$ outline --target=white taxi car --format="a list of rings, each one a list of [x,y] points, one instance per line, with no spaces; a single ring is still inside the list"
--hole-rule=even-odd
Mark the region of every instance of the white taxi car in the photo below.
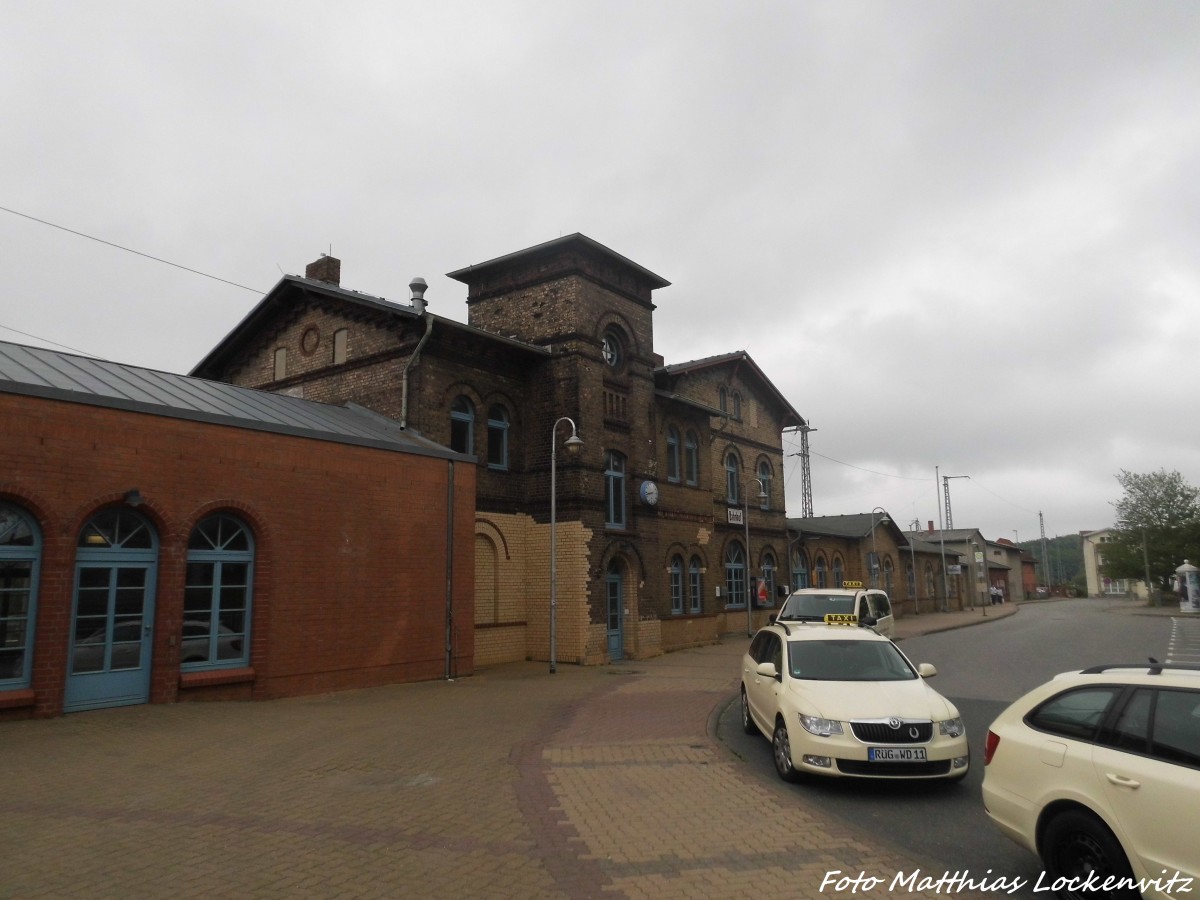
[[[988,815],[1004,834],[1042,857],[1045,885],[1065,898],[1089,896],[1162,898],[1200,895],[1200,666],[1157,664],[1103,666],[1060,674],[1013,703],[993,722],[986,738],[983,801]]]
[[[859,625],[873,628],[881,634],[891,638],[894,633],[894,618],[888,594],[881,589],[864,589],[861,581],[847,581],[838,588],[809,588],[799,589],[791,593],[781,608],[778,618],[783,619],[822,622],[827,614],[855,616]]]
[[[968,773],[969,753],[964,724],[956,708],[925,682],[937,672],[931,664],[913,665],[891,640],[868,629],[857,627],[854,615],[830,614],[824,623],[778,619],[757,633],[743,659],[741,694],[742,725],[747,735],[759,731],[772,740],[775,769],[783,780],[794,781],[803,775],[959,780]]]

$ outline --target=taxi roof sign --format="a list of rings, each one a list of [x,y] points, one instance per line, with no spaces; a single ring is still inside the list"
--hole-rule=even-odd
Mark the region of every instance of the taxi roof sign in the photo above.
[[[864,583],[860,580],[843,580],[842,587],[847,588],[862,588]]]

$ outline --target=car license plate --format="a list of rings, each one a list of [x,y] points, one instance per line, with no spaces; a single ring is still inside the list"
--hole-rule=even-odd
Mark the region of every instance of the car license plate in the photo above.
[[[890,748],[870,747],[868,751],[870,761],[883,762],[921,762],[927,760],[925,748]]]

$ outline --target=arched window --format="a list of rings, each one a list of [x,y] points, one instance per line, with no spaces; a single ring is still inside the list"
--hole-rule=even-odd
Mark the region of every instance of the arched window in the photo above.
[[[683,561],[681,556],[676,555],[672,557],[669,571],[670,575],[671,609],[672,613],[678,615],[684,613]]]
[[[936,597],[936,591],[934,573],[932,565],[926,562],[924,571],[926,591],[931,600]]]
[[[606,526],[614,528],[623,528],[626,523],[625,457],[617,451],[609,451],[606,456],[605,487],[606,511]]]
[[[742,418],[742,399],[740,393],[735,391],[732,396],[732,401],[733,405],[732,416],[734,419],[739,420]]]
[[[916,573],[911,563],[907,563],[905,567],[907,593],[910,598],[916,599]]]
[[[747,586],[746,558],[742,545],[736,541],[732,541],[727,548],[725,559],[726,601],[726,607],[745,607]]]
[[[10,504],[0,502],[0,689],[28,687],[31,677],[38,576],[42,548],[40,532],[34,520],[22,510]]]
[[[688,572],[689,580],[690,610],[693,614],[702,612],[703,592],[703,587],[701,565],[698,557],[694,556],[690,560]]]
[[[666,438],[667,460],[667,481],[677,483],[680,479],[680,436],[678,430],[672,426],[667,429]]]
[[[509,418],[506,410],[501,404],[495,404],[490,407],[488,414],[488,465],[490,469],[507,470],[509,466],[508,447]]]
[[[770,502],[772,475],[771,468],[767,460],[761,460],[758,467],[758,478],[761,483],[762,489],[762,495],[760,498],[760,508],[767,511],[770,507]]]
[[[884,590],[891,596],[894,591],[894,567],[891,558],[887,556],[883,563],[883,568]]]
[[[774,555],[768,552],[763,555],[763,578],[766,584],[766,603],[771,605],[774,601],[776,588],[776,561]]]
[[[690,485],[697,485],[699,481],[699,441],[695,431],[687,430],[685,437],[685,475],[686,483]]]
[[[814,566],[815,587],[823,589],[827,587],[827,577],[826,562],[823,556],[817,556]]]
[[[194,529],[189,539],[181,643],[181,664],[184,669],[201,669],[247,665],[249,658],[249,630],[251,619],[254,551],[252,534],[238,518],[222,513],[205,518]]]
[[[735,452],[731,451],[725,456],[727,504],[735,505],[740,502],[739,488],[740,460]]]
[[[718,392],[719,409],[722,411],[727,411],[728,401],[728,394],[727,390],[724,386],[720,386]]]
[[[474,435],[475,407],[467,396],[459,395],[452,404],[450,415],[451,423],[451,438],[450,443],[451,449],[457,452],[467,454],[473,453],[474,441]]]
[[[843,587],[844,579],[843,563],[841,557],[834,557],[832,566],[833,582],[833,587],[838,588]]]
[[[792,556],[792,590],[800,590],[810,587],[807,555],[801,550],[795,550]]]

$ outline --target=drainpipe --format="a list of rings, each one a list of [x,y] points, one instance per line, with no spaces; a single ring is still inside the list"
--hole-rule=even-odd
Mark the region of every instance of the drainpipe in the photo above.
[[[454,471],[454,461],[449,461],[448,466],[448,477],[446,505],[447,509],[446,569],[445,620],[445,650],[446,654],[445,669],[447,680],[453,680],[456,674],[454,666],[453,580],[454,538],[454,502],[455,496]]]
[[[414,277],[409,286],[412,293],[411,302],[416,312],[425,319],[425,330],[412,355],[405,364],[402,373],[402,404],[400,422],[401,429],[406,429],[407,425],[408,401],[408,383],[409,371],[416,363],[423,347],[431,335],[433,323],[432,318],[427,312],[424,294],[428,286],[423,278]]]

